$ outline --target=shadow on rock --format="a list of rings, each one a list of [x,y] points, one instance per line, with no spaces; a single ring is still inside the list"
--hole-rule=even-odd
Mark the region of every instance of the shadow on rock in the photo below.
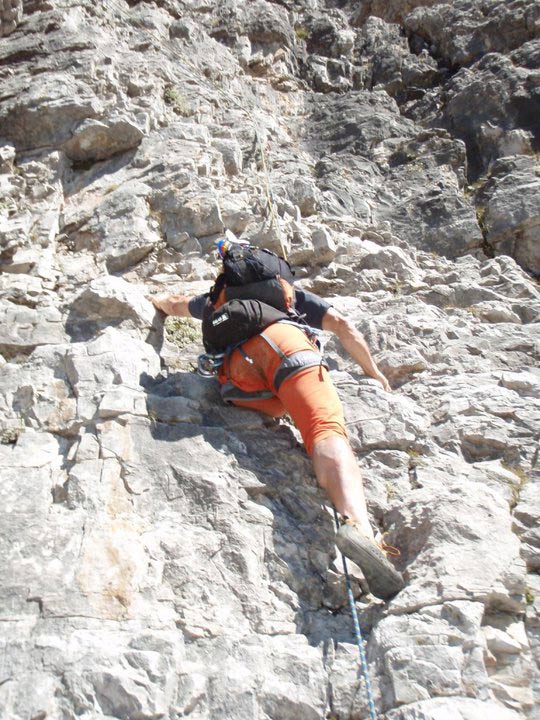
[[[121,327],[147,342],[159,353],[163,342],[163,325],[161,316],[136,286],[131,285],[121,278],[112,276],[104,276],[93,281],[79,293],[71,303],[65,327],[68,335],[73,342],[86,342],[97,336],[101,331],[108,327]]]
[[[354,643],[354,636],[341,565],[332,564],[335,556],[333,517],[323,506],[327,501],[323,492],[316,486],[310,462],[291,427],[254,411],[222,405],[217,380],[179,371],[166,378],[141,376],[140,383],[146,390],[152,442],[139,438],[136,443],[145,465],[152,467],[168,503],[177,511],[180,535],[195,535],[201,544],[199,561],[189,558],[198,567],[206,555],[204,544],[219,534],[220,549],[211,558],[218,568],[209,581],[213,586],[225,582],[228,587],[227,603],[233,605],[240,599],[242,617],[248,617],[251,631],[261,635],[302,634],[314,646],[330,641]],[[375,605],[363,619],[364,630],[375,622],[378,609]],[[353,591],[357,597],[361,589],[353,577]]]

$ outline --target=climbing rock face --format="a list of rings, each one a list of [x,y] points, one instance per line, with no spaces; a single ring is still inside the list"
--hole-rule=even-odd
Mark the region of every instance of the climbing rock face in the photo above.
[[[96,3],[89,0],[27,0],[0,0],[0,621],[0,715],[11,720],[66,719],[322,720],[371,717],[328,498],[317,485],[297,430],[289,423],[221,403],[217,381],[194,372],[203,345],[198,321],[159,314],[148,298],[157,293],[193,295],[207,292],[218,272],[214,242],[226,234],[289,255],[300,287],[322,294],[361,331],[393,392],[363,374],[334,336],[322,334],[325,354],[345,412],[350,441],[363,474],[371,521],[401,553],[395,561],[406,587],[386,605],[368,594],[359,567],[349,564],[377,716],[389,720],[539,720],[540,695],[540,483],[538,443],[540,403],[539,9],[535,0],[364,2],[198,0],[184,4],[166,0]]]
[[[21,20],[23,12],[23,0],[1,0],[0,5],[0,37],[7,35],[14,31]]]
[[[540,249],[538,243],[538,236],[540,225],[540,171],[537,162],[527,156],[517,159],[501,159],[493,164],[478,197],[486,201],[483,218],[487,243],[498,252],[504,252],[515,257],[521,266],[538,275],[540,268]]]

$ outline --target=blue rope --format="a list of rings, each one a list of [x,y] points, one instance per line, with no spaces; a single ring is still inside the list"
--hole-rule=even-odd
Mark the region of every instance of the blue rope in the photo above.
[[[367,662],[365,644],[361,630],[356,606],[352,590],[351,583],[346,561],[345,556],[341,553],[344,572],[346,580],[347,592],[353,621],[355,636],[359,652],[360,665],[364,681],[364,689],[369,711],[369,716],[370,720],[377,720],[377,716],[370,677]],[[337,530],[339,528],[339,520],[337,512],[334,507],[334,516]]]

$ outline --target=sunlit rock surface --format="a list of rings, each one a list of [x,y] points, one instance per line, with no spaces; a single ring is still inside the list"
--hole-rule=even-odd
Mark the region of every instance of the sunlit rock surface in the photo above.
[[[368,717],[340,558],[336,557],[332,515],[293,427],[221,403],[216,382],[193,372],[202,344],[197,322],[160,317],[147,298],[155,292],[205,293],[218,271],[212,243],[226,232],[274,250],[287,250],[301,286],[324,295],[360,328],[393,388],[391,395],[360,372],[333,337],[324,337],[326,357],[345,408],[350,440],[362,468],[372,520],[398,548],[407,587],[386,606],[364,593],[357,568],[353,580],[378,716],[390,720],[537,720],[540,701],[540,478],[538,470],[540,407],[539,43],[540,15],[535,0],[364,2],[183,1],[0,0],[0,515],[0,715],[11,720],[46,719],[342,720]]]

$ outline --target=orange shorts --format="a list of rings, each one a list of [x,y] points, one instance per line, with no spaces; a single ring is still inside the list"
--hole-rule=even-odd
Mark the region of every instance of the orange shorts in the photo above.
[[[275,396],[268,399],[244,400],[233,400],[235,405],[259,410],[275,418],[288,413],[300,432],[308,454],[312,454],[314,445],[323,438],[333,435],[347,437],[341,402],[325,367],[317,366],[305,368],[285,379],[276,391],[273,382],[274,376],[283,359],[261,336],[255,336],[243,344],[241,350],[237,348],[226,360],[218,376],[221,383],[225,383],[228,379],[238,388],[246,392],[271,391]],[[263,332],[288,356],[299,351],[316,349],[301,329],[284,323],[275,323]]]

